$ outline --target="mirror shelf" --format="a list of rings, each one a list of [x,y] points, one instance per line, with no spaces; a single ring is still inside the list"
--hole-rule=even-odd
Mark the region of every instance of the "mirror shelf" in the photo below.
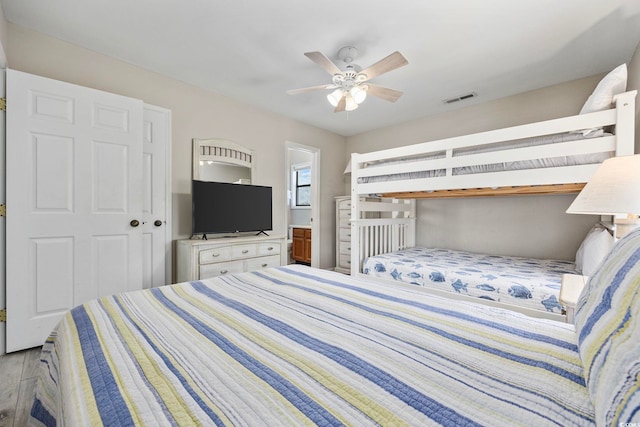
[[[193,180],[231,182],[235,183],[250,184],[252,178],[254,166],[254,158],[253,151],[245,148],[233,142],[222,139],[193,139]]]

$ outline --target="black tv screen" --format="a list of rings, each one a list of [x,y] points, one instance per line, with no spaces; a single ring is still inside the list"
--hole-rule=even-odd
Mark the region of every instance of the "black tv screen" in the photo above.
[[[202,181],[192,180],[192,234],[227,233],[272,230],[272,187]]]

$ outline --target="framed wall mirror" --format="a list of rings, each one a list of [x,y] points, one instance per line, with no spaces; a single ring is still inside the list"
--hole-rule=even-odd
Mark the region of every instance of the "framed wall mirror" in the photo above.
[[[247,184],[251,184],[254,168],[254,158],[253,151],[245,148],[233,142],[222,139],[199,139],[193,138],[193,169],[192,176],[194,180]]]

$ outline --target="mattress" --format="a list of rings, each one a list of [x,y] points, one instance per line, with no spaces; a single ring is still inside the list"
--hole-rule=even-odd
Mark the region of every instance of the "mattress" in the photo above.
[[[614,151],[570,156],[564,156],[518,161],[504,162],[452,168],[452,175],[462,175],[531,169],[592,164],[601,163],[608,158],[614,156]],[[453,150],[452,156],[454,157],[527,147],[574,141],[613,135],[600,129],[585,133],[579,132],[569,132],[523,139],[519,140],[489,144]],[[446,169],[426,170],[368,177],[360,177],[358,182],[363,183],[381,182],[434,177],[441,177],[446,175]],[[366,168],[410,163],[415,161],[440,159],[445,158],[445,151],[415,157],[368,163]]]
[[[536,259],[508,256],[497,256],[447,249],[416,247],[396,252],[384,254],[365,259],[363,266],[363,273],[373,276],[420,286],[425,286],[507,304],[555,313],[562,313],[562,307],[559,302],[559,296],[562,274],[577,274],[574,263],[569,261]]]
[[[72,309],[63,319],[43,346],[36,396],[31,413],[33,423],[49,425],[253,425],[277,426],[292,425],[416,425],[512,426],[517,425],[593,425],[594,412],[585,384],[573,326],[484,305],[425,296],[424,288],[376,283],[303,266],[286,266],[104,297]]]

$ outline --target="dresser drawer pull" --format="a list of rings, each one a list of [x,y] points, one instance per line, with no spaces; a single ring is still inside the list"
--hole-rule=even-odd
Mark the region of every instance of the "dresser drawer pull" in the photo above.
[[[221,269],[220,274],[224,274],[228,273],[228,270],[224,269],[226,270],[222,270]]]
[[[267,263],[263,263],[262,266],[263,268],[268,266],[268,264]]]
[[[270,251],[274,249],[274,247],[268,247],[268,248],[266,249]]]
[[[217,257],[220,256],[220,253],[213,253],[212,255],[213,257]]]
[[[244,254],[245,254],[249,252],[249,250],[246,250],[246,249],[241,252]]]

